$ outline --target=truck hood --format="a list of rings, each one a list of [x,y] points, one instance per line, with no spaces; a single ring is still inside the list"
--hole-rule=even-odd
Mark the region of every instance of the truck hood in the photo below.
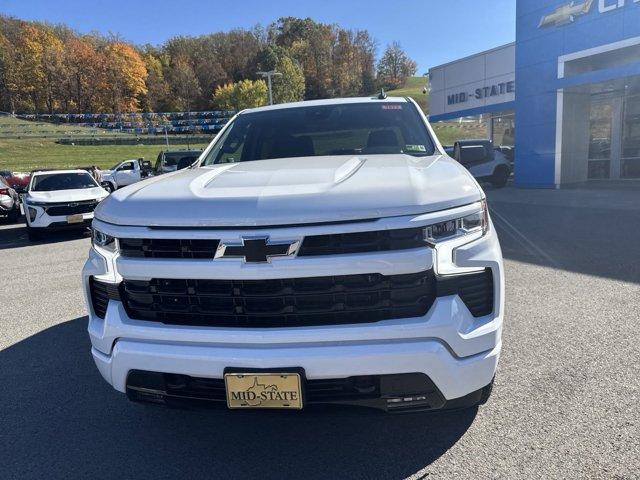
[[[32,191],[28,193],[27,202],[30,200],[37,202],[53,203],[86,201],[88,200],[101,199],[107,196],[109,193],[99,186],[94,188],[76,189],[70,190],[48,191]]]
[[[414,157],[401,154],[390,155],[310,157],[264,160],[182,170],[139,182],[114,193],[96,208],[96,218],[109,223],[132,226],[195,227],[243,227],[287,225],[356,220],[425,213],[451,208],[479,201],[484,195],[473,177],[459,164],[447,156]]]

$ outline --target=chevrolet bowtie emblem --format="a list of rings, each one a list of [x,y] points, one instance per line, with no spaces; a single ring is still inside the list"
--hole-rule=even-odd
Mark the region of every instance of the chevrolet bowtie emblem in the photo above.
[[[242,237],[241,242],[237,244],[227,243],[221,241],[216,251],[215,258],[239,258],[248,263],[268,263],[275,257],[291,256],[297,253],[300,243],[299,241],[287,242],[270,242],[268,237],[248,238]]]
[[[575,17],[589,13],[595,0],[587,0],[577,5],[573,0],[571,3],[560,6],[552,13],[543,17],[540,22],[539,28],[569,24],[575,21]]]

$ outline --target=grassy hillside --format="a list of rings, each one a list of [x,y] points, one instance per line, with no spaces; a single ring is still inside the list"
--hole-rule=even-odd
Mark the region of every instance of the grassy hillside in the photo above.
[[[408,97],[406,96],[413,98],[421,107],[425,113],[428,113],[428,103],[429,93],[423,93],[424,87],[428,85],[428,81],[426,77],[419,77],[412,77],[408,78],[406,84],[400,88],[386,92],[388,96]]]
[[[110,136],[125,135],[120,133],[75,126],[41,123],[6,117],[0,117],[0,170],[30,171],[36,168],[63,168],[79,166],[96,165],[102,168],[107,168],[122,160],[141,157],[154,162],[159,152],[165,148],[163,145],[144,145],[144,137],[139,145],[89,146],[59,145],[55,141],[66,136]],[[185,140],[169,137],[170,148],[185,149],[189,146],[184,144]],[[205,144],[191,144],[190,148],[204,148]]]
[[[466,139],[487,138],[487,133],[486,124],[479,122],[470,122],[449,121],[445,122],[432,123],[432,126],[438,138],[443,145],[452,145],[456,140]],[[425,77],[410,77],[402,88],[386,92],[390,96],[409,96],[416,100],[426,114],[429,114],[429,92],[423,93],[424,86],[428,86],[428,79]]]

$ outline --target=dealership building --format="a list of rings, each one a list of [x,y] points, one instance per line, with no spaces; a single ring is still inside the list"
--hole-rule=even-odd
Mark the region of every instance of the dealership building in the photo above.
[[[517,0],[516,42],[430,69],[430,121],[481,122],[495,145],[515,147],[514,175],[516,186],[553,188],[563,185],[591,180],[640,179],[640,0]]]

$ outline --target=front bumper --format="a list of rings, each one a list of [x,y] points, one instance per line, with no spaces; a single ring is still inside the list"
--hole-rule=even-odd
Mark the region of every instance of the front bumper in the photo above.
[[[238,266],[234,263],[192,260],[188,262],[120,258],[102,255],[93,248],[82,272],[89,311],[89,330],[94,360],[105,380],[120,392],[126,392],[129,375],[132,371],[154,372],[208,379],[222,379],[225,368],[237,368],[252,371],[268,368],[299,368],[304,370],[307,380],[342,379],[353,377],[407,374],[423,374],[431,380],[445,401],[465,398],[490,384],[495,374],[500,354],[504,299],[504,283],[501,251],[495,231],[492,226],[485,237],[455,249],[455,263],[462,268],[491,268],[494,282],[494,310],[490,315],[475,318],[457,295],[438,297],[424,317],[391,320],[360,324],[268,329],[179,326],[131,319],[120,301],[109,300],[104,318],[96,317],[89,298],[89,280],[92,276],[104,281],[118,283],[123,278],[174,278],[177,274],[190,278],[266,278],[284,278],[288,275],[309,276],[332,274],[378,273],[389,275],[415,272],[430,268],[434,258],[429,250],[411,250],[372,255],[342,255],[337,258],[298,258],[261,266]]]
[[[127,380],[130,372],[137,370],[184,375],[197,378],[222,379],[225,369],[232,367],[250,372],[267,368],[274,369],[303,368],[307,380],[335,379],[353,377],[422,373],[431,380],[445,400],[457,399],[479,390],[491,383],[496,371],[501,347],[500,342],[491,350],[465,358],[459,358],[452,354],[445,344],[436,339],[424,339],[407,342],[345,342],[330,344],[323,343],[281,347],[267,346],[262,347],[240,346],[196,345],[173,343],[158,343],[127,340],[118,340],[109,356],[92,347],[93,358],[103,377],[119,391],[127,392]]]
[[[25,216],[27,217],[27,222],[30,228],[55,229],[69,229],[90,227],[94,216],[94,212],[85,213],[81,214],[83,219],[82,222],[73,223],[69,223],[66,216],[56,216],[48,215],[44,209],[40,207],[26,206]],[[30,219],[29,212],[30,207],[36,210],[36,215],[33,221]]]

